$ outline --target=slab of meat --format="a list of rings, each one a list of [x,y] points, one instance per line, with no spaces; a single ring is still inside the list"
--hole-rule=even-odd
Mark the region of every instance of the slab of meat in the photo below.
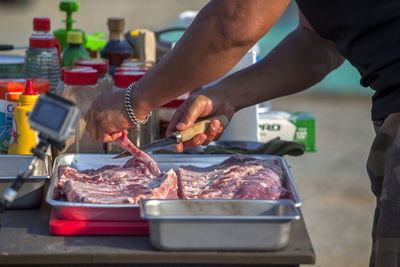
[[[100,203],[130,203],[137,204],[141,199],[154,198],[165,199],[174,198],[178,198],[177,189],[177,178],[175,173],[172,169],[167,172],[160,173],[158,166],[151,157],[137,148],[127,139],[125,133],[119,140],[115,142],[133,154],[133,158],[127,161],[124,166],[110,165],[104,166],[98,169],[90,169],[79,172],[75,169],[69,166],[60,166],[58,170],[58,181],[54,198],[62,200],[66,199],[71,202]]]
[[[247,156],[236,154],[220,164],[204,168],[192,166],[184,166],[178,169],[179,194],[181,198],[188,199],[277,199],[287,197],[287,190],[283,187],[281,179],[282,171],[277,160],[263,160],[254,158]]]
[[[119,166],[105,166],[98,170],[87,170],[80,172],[69,166],[60,166],[59,169],[58,191],[60,192],[60,196],[65,195],[66,199],[71,202],[100,203],[127,203],[138,204],[141,199],[155,198],[158,199],[171,199],[178,198],[177,191],[177,178],[175,173],[172,169],[167,172],[163,172],[156,176],[150,177],[133,168],[127,168]]]

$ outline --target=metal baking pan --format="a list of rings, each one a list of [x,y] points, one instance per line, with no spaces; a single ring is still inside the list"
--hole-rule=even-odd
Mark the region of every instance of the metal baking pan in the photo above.
[[[142,218],[149,220],[149,231],[151,244],[160,250],[278,250],[283,248],[288,244],[291,225],[291,221],[300,219],[300,214],[291,200],[284,199],[278,202],[271,200],[142,200],[140,208]]]
[[[129,158],[116,159],[112,159],[116,154],[65,154],[57,157],[53,166],[52,177],[46,197],[46,201],[51,205],[59,218],[74,220],[92,220],[115,221],[124,221],[141,220],[139,208],[139,204],[105,204],[77,203],[65,201],[61,201],[54,199],[54,190],[57,179],[58,167],[64,165],[69,165],[79,171],[92,168],[99,168],[105,165],[123,165]],[[162,171],[166,171],[172,168],[176,171],[181,165],[194,165],[200,167],[205,167],[219,163],[230,157],[232,155],[215,155],[193,154],[189,155],[181,154],[153,154],[152,156]],[[290,199],[295,203],[296,207],[302,206],[301,200],[293,179],[286,162],[282,157],[263,155],[251,155],[254,157],[264,159],[278,160],[283,171],[283,182],[285,187],[289,192]],[[281,200],[275,200],[276,203]]]
[[[22,209],[35,208],[40,206],[43,200],[45,184],[50,178],[50,162],[49,157],[46,157],[44,161],[37,161],[33,175],[28,178],[21,187],[15,200],[7,209]],[[19,173],[29,164],[33,157],[32,155],[0,155],[0,195],[8,188]]]

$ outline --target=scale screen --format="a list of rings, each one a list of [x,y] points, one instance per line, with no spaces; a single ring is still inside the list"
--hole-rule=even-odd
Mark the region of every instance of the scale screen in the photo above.
[[[64,121],[67,115],[69,110],[59,105],[54,104],[50,102],[44,101],[38,101],[37,106],[35,107],[30,119],[40,125],[42,125],[55,131],[59,132]]]

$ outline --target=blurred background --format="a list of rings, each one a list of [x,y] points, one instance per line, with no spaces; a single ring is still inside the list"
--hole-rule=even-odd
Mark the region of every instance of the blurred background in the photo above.
[[[359,86],[360,75],[347,61],[338,69],[326,77],[323,81],[306,92],[270,101],[272,110],[295,111],[310,111],[314,115],[316,123],[316,152],[308,152],[298,157],[285,157],[289,164],[303,200],[302,210],[317,257],[316,266],[367,266],[371,247],[370,234],[374,205],[374,198],[370,190],[369,180],[365,168],[370,145],[373,139],[373,128],[370,119],[370,98],[373,90]],[[84,30],[86,34],[105,33],[104,40],[108,38],[107,17],[123,17],[126,21],[125,30],[144,28],[157,31],[174,26],[183,26],[182,21],[177,20],[182,11],[201,9],[209,1],[201,0],[86,0],[81,2],[80,10],[73,14],[74,26]],[[32,19],[36,16],[45,16],[51,18],[51,30],[64,28],[65,14],[58,10],[58,1],[50,0],[0,0],[0,44],[27,45],[32,29]],[[288,33],[297,26],[297,10],[295,4],[291,3],[284,15],[267,35],[259,41],[260,57],[264,56]],[[182,35],[181,31],[164,35],[165,40],[176,41]],[[12,50],[0,54],[24,55],[25,50]]]

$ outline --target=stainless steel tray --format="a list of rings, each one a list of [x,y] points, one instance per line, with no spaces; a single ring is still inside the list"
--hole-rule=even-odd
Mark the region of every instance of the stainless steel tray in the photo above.
[[[43,200],[45,183],[50,179],[50,162],[49,157],[46,157],[44,161],[37,161],[33,175],[28,178],[21,187],[15,200],[8,208],[11,209],[21,209],[34,208],[39,207]],[[22,170],[25,167],[29,164],[33,157],[30,155],[0,155],[0,194],[2,194],[11,184],[16,177]]]
[[[77,203],[55,200],[54,197],[54,189],[57,178],[57,170],[59,166],[65,165],[69,165],[80,171],[90,168],[99,168],[105,165],[122,165],[126,162],[128,158],[118,159],[112,159],[116,154],[65,154],[56,158],[53,168],[52,176],[46,198],[46,201],[52,206],[58,217],[73,220],[94,220],[117,221],[124,221],[141,220],[139,208],[139,204],[101,204]],[[230,157],[232,155],[215,155],[193,154],[189,155],[185,154],[153,154],[152,156],[162,171],[166,171],[172,168],[176,171],[180,165],[194,165],[200,167],[205,167],[219,163]],[[278,160],[283,171],[283,180],[285,186],[289,192],[290,199],[295,203],[296,207],[302,206],[301,200],[293,179],[286,162],[282,157],[263,155],[251,155],[254,157],[264,159]],[[277,203],[281,200],[275,200]]]
[[[149,232],[152,245],[159,249],[166,250],[278,250],[284,248],[288,243],[291,225],[291,221],[300,219],[300,214],[291,201],[286,199],[278,202],[271,200],[154,200],[142,200],[140,209],[142,218],[149,220]]]

